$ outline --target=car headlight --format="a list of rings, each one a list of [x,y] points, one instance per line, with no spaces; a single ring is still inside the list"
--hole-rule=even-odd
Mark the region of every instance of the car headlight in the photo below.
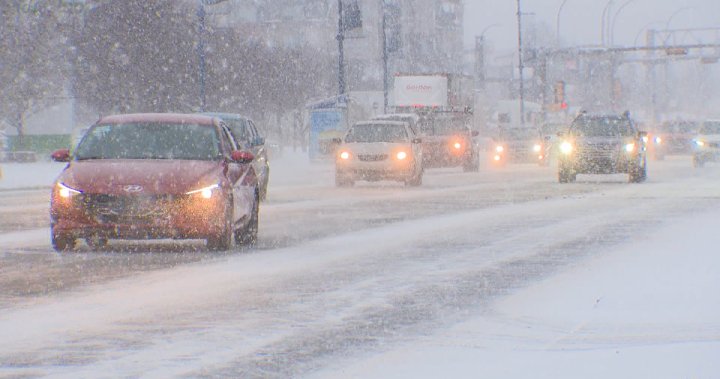
[[[654,142],[657,144],[661,144],[662,142],[662,138],[660,136],[656,136],[658,137],[655,137]]]
[[[629,153],[633,152],[635,149],[635,143],[629,143],[625,145],[625,151]]]
[[[347,151],[342,151],[339,155],[339,156],[342,160],[346,160],[350,159],[350,153]]]
[[[403,160],[407,158],[407,153],[403,151],[401,151],[397,153],[396,156],[398,160]]]
[[[453,145],[454,148],[459,150],[460,149],[462,148],[462,144],[459,142],[455,142]]]
[[[705,142],[700,140],[696,140],[695,143],[696,145],[700,147],[704,147],[705,146]]]
[[[541,151],[542,150],[542,146],[539,144],[535,144],[533,147],[533,151],[536,152],[536,153]]]
[[[67,186],[62,183],[58,182],[57,184],[59,197],[66,198],[66,199],[78,194],[82,194],[82,191],[72,188]]]
[[[199,195],[203,198],[208,199],[212,198],[213,195],[216,190],[220,188],[220,184],[215,184],[195,190],[187,192],[186,191],[186,195]]]
[[[560,151],[564,154],[568,155],[572,152],[574,148],[572,143],[565,141],[560,146]]]
[[[496,148],[496,152],[499,153],[505,152],[503,151],[505,150],[503,146],[499,145]]]

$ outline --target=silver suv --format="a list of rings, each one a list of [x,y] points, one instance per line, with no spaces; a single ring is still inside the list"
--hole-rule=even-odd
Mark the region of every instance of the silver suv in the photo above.
[[[558,177],[560,183],[575,182],[577,174],[606,174],[625,173],[629,174],[629,182],[640,183],[647,179],[646,151],[647,133],[638,130],[627,112],[622,115],[589,115],[583,112],[573,121],[567,132],[558,134],[560,138],[560,151]]]

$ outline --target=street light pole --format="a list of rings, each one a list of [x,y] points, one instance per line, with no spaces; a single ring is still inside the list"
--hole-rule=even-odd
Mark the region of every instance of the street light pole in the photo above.
[[[611,45],[614,45],[614,30],[618,15],[620,14],[622,10],[635,0],[628,0],[620,6],[613,16],[612,21],[609,32],[610,36],[609,40]]]
[[[339,57],[338,60],[338,89],[339,95],[343,95],[346,91],[345,75],[344,68],[344,41],[345,37],[344,35],[343,12],[343,5],[342,0],[338,0],[338,32],[337,36]]]
[[[608,0],[603,10],[601,18],[601,45],[604,46],[606,45],[606,38],[605,40],[606,32],[606,21],[609,10],[614,0]]]
[[[559,48],[560,44],[561,46],[560,39],[560,18],[561,12],[568,0],[563,0],[558,10],[556,18],[556,42]]]
[[[198,6],[197,14],[199,26],[198,31],[199,36],[198,47],[199,68],[200,104],[200,112],[204,112],[206,107],[206,72],[205,49],[204,35],[205,33],[205,17],[206,15],[203,1],[199,1]]]
[[[517,0],[517,9],[518,31],[518,43],[519,65],[519,79],[520,113],[520,117],[521,127],[525,127],[525,120],[524,93],[524,78],[523,74],[524,66],[523,57],[522,34],[522,19],[521,4],[520,0]]]

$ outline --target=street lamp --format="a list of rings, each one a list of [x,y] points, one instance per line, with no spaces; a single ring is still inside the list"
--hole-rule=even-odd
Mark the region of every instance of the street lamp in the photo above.
[[[517,12],[518,34],[518,43],[519,65],[519,78],[520,112],[520,117],[521,127],[525,127],[524,90],[524,79],[523,74],[524,64],[523,59],[522,36],[522,19],[521,4],[520,0],[517,0]]]
[[[607,16],[609,12],[608,12],[614,0],[609,0],[606,4],[603,10],[601,18],[601,45],[605,47],[606,41],[605,39],[606,35],[606,22]]]
[[[620,6],[612,18],[612,23],[609,31],[610,37],[610,44],[614,46],[614,32],[616,23],[618,16],[621,12],[621,11],[635,0],[628,0]]]
[[[567,2],[569,0],[563,0],[558,10],[556,18],[556,42],[559,47],[560,45],[560,15],[563,8]]]

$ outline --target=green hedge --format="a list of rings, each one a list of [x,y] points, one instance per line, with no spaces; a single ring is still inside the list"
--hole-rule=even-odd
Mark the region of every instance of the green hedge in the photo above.
[[[55,150],[65,148],[70,148],[72,139],[70,134],[65,134],[61,135],[25,135],[21,143],[18,136],[8,136],[8,151],[12,152],[21,151],[32,151],[41,156],[46,156]]]

